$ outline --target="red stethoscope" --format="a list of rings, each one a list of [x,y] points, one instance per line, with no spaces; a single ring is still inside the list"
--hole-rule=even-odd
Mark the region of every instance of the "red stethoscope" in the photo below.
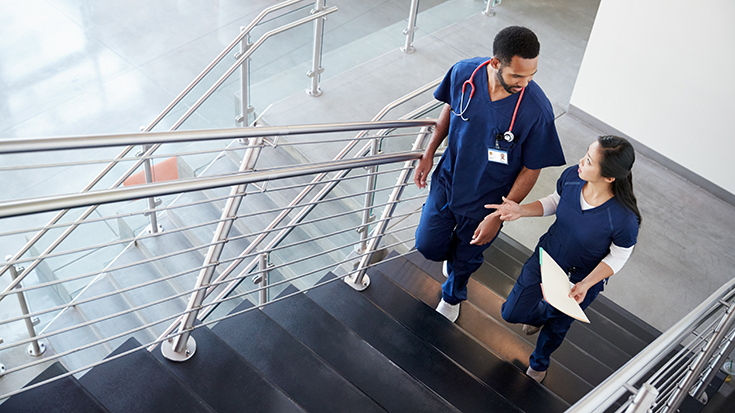
[[[459,107],[460,111],[457,113],[452,110],[452,114],[459,117],[464,121],[468,121],[469,119],[464,117],[463,115],[466,111],[475,92],[475,87],[473,83],[473,79],[476,73],[484,66],[488,65],[491,61],[491,59],[480,64],[473,72],[469,79],[463,83],[461,97]],[[512,131],[519,106],[526,87],[522,88],[516,105],[512,117],[511,123],[508,132],[507,130],[501,137],[508,142],[512,142],[515,138]],[[470,94],[467,103],[463,106],[463,101],[466,88],[469,84],[470,88]]]

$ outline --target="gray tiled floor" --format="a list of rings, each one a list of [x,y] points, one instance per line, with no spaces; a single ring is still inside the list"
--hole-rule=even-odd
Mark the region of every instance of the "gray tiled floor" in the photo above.
[[[0,138],[79,134],[135,132],[154,117],[248,21],[273,0],[187,2],[168,0],[156,2],[130,1],[99,2],[79,0],[0,0]],[[534,28],[542,40],[542,56],[537,80],[553,102],[568,162],[574,162],[599,132],[565,113],[597,7],[596,1],[566,0],[553,2],[505,1],[495,17],[481,16],[482,0],[423,1],[415,54],[400,53],[408,1],[369,2],[331,1],[342,9],[327,21],[322,98],[306,96],[310,30],[301,30],[253,62],[253,101],[257,111],[276,101],[266,119],[272,124],[284,124],[368,120],[390,101],[444,74],[452,62],[468,56],[487,55],[493,34],[509,24],[522,24]],[[735,240],[735,209],[642,156],[634,169],[644,222],[638,247],[629,264],[610,284],[605,294],[660,330],[669,327],[729,278],[735,259],[725,248]],[[205,109],[185,126],[203,128],[234,126],[234,91],[219,95],[220,105]],[[530,247],[549,224],[549,218],[509,224],[504,231]],[[546,170],[530,198],[546,195],[552,188],[559,170]],[[56,179],[56,189],[73,193],[80,188],[75,179]],[[271,76],[276,71],[286,71],[288,81]],[[325,150],[305,154],[317,160]]]

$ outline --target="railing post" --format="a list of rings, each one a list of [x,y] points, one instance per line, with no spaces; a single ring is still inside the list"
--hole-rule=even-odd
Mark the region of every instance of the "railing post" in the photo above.
[[[718,348],[721,341],[727,334],[735,319],[735,303],[731,303],[726,312],[715,329],[711,338],[701,350],[699,355],[695,358],[683,380],[679,384],[669,400],[666,404],[669,411],[678,408],[681,404],[693,385],[698,379],[700,374]]]
[[[248,184],[242,184],[231,187],[230,195],[222,212],[220,221],[214,233],[212,241],[203,262],[194,291],[189,300],[185,314],[181,321],[177,336],[161,343],[161,350],[164,357],[173,361],[185,361],[192,357],[196,350],[196,343],[191,334],[197,316],[207,295],[206,291],[209,286],[231,228],[233,224],[246,189]],[[262,137],[249,138],[249,148],[246,150],[238,172],[253,170],[260,151],[263,139]]]
[[[365,252],[360,261],[357,272],[344,278],[344,282],[360,292],[368,287],[370,282],[366,272],[368,267],[371,262],[388,224],[389,219],[393,214],[405,187],[408,182],[412,172],[415,167],[416,160],[405,161],[403,169],[396,181],[396,186],[391,193],[389,200],[382,213],[380,219],[374,231],[374,236],[369,242]],[[428,127],[422,127],[412,147],[412,151],[416,151],[422,147],[426,136],[430,128]]]
[[[411,0],[409,16],[408,21],[408,27],[402,32],[406,37],[404,46],[401,47],[400,50],[406,53],[412,53],[416,50],[412,45],[416,28],[416,24],[419,2],[419,0]]]
[[[20,308],[22,313],[25,318],[24,319],[29,336],[32,340],[27,350],[31,356],[40,356],[45,352],[46,348],[44,343],[39,343],[39,341],[35,339],[36,335],[33,322],[29,316],[28,317],[29,312],[25,296],[23,292],[17,293]],[[10,265],[9,270],[12,280],[16,279],[18,275],[15,265]],[[12,255],[6,256],[6,261],[9,261],[12,257]],[[22,288],[21,284],[18,284],[16,288]]]
[[[265,305],[268,300],[267,287],[269,282],[268,265],[268,253],[263,253],[259,255],[259,262],[260,280],[259,285],[261,289],[259,292],[259,306],[261,307]]]
[[[651,407],[652,407],[659,392],[655,387],[648,383],[644,383],[637,392],[632,402],[625,411],[625,413],[647,413]]]
[[[697,388],[693,395],[694,398],[701,401],[704,394],[708,386],[723,365],[727,361],[727,356],[735,350],[735,331],[732,331],[727,338],[727,345],[721,347],[715,362],[709,366],[706,374],[701,378]]]
[[[496,11],[494,10],[494,6],[499,5],[501,4],[502,0],[486,0],[487,5],[486,8],[482,13],[483,15],[490,16],[494,16],[496,15]]]
[[[154,197],[147,198],[148,208],[149,209],[146,213],[150,219],[150,233],[155,233],[159,232],[159,227],[157,221],[157,217],[155,209],[157,205]],[[147,184],[153,183],[152,162],[150,158],[146,158],[144,162],[144,170],[145,180]],[[152,145],[144,145],[142,150],[143,154],[147,153],[150,149]]]
[[[249,57],[244,60],[240,67],[241,95],[241,113],[235,119],[237,123],[242,123],[243,128],[249,126],[249,114],[253,112],[254,108],[250,105],[249,96],[249,81],[250,59]],[[250,34],[244,36],[240,43],[240,51],[234,55],[235,59],[238,59],[247,52],[252,45],[250,42]],[[240,27],[241,33],[247,29],[245,25]],[[243,143],[246,142],[243,138]]]
[[[314,20],[314,37],[313,54],[312,69],[306,75],[311,78],[311,85],[307,92],[310,95],[316,97],[320,96],[322,92],[319,87],[319,79],[320,75],[324,70],[321,66],[321,59],[323,40],[324,21],[327,18],[325,17]],[[315,7],[310,13],[313,14],[323,11],[326,7],[326,0],[316,0]]]
[[[377,177],[375,177],[378,169],[377,166],[372,166],[365,169],[369,172],[367,179],[364,204],[362,226],[357,230],[360,234],[361,242],[356,247],[356,252],[361,253],[365,252],[367,245],[367,239],[369,235],[369,225],[375,218],[371,210],[374,200],[374,194]],[[372,140],[369,156],[377,155],[379,151],[378,144],[379,138],[377,137]]]

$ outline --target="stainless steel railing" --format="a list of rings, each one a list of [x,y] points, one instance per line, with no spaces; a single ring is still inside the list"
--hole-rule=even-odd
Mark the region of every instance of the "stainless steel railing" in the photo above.
[[[604,412],[617,401],[629,395],[618,411],[667,413],[676,411],[687,396],[706,403],[705,389],[735,347],[735,279],[724,285],[698,306],[592,391],[566,411],[583,413]]]
[[[265,9],[198,75],[149,125],[141,130],[148,133],[163,120],[212,70],[233,49],[270,13],[293,5],[304,0],[289,0]],[[248,51],[240,56],[237,61],[216,83],[217,87],[225,81],[266,40],[274,35],[306,23],[323,19],[327,15],[336,11],[336,7],[325,9],[323,5],[323,0],[319,0],[317,7],[320,11],[300,20],[270,31],[262,36],[255,44],[249,47]],[[144,151],[136,162],[114,182],[111,188],[117,188],[141,166],[145,168],[146,183],[152,181],[150,168],[151,156],[161,146],[156,140],[148,140],[144,142],[136,142],[143,145]],[[0,269],[0,276],[6,272],[14,262],[23,256],[47,234],[50,228],[59,222],[70,210],[65,209],[60,211],[17,252]],[[89,184],[82,189],[82,193],[89,191],[102,181],[133,149],[136,144],[132,144],[123,149],[104,169],[95,176]],[[212,86],[188,111],[177,120],[170,130],[177,130],[213,92],[217,88]],[[77,225],[71,225],[44,251],[44,255],[51,252],[76,229]],[[155,214],[155,203],[151,199],[148,204],[151,221],[151,229],[154,233],[157,229]],[[17,279],[21,280],[38,266],[41,261],[36,261],[27,266]],[[82,214],[80,222],[86,219],[94,213],[96,206],[93,205]],[[36,144],[41,145],[45,144],[44,139],[30,140]],[[4,153],[14,153],[11,142]],[[97,144],[85,147],[99,147]],[[0,300],[5,296],[0,294]]]
[[[123,338],[135,334],[146,347],[168,342],[180,333],[159,335],[161,325],[195,313],[193,308],[181,308],[175,312],[144,316],[140,315],[155,308],[180,302],[183,298],[201,294],[205,291],[220,292],[226,285],[258,275],[245,270],[206,285],[197,283],[174,293],[157,295],[145,302],[136,301],[148,291],[215,266],[225,266],[237,260],[256,259],[262,263],[264,257],[315,242],[354,233],[364,225],[359,219],[351,226],[302,240],[284,242],[285,236],[274,244],[267,236],[273,232],[285,233],[338,218],[361,215],[361,207],[325,216],[303,216],[285,226],[257,229],[248,233],[231,234],[225,238],[130,262],[117,259],[97,270],[76,274],[72,277],[39,283],[36,279],[20,288],[21,279],[3,292],[4,296],[21,293],[32,294],[69,282],[93,278],[97,280],[112,279],[111,274],[119,274],[170,259],[179,259],[224,242],[228,244],[250,241],[264,234],[269,242],[269,249],[253,250],[250,254],[224,257],[213,264],[204,263],[182,271],[175,271],[132,284],[116,286],[108,291],[93,290],[90,283],[69,303],[33,310],[26,314],[0,321],[6,324],[37,317],[54,317],[55,322],[50,324],[36,336],[0,345],[0,354],[22,345],[40,341],[52,345],[61,337],[80,335],[87,329],[102,329],[106,323],[116,323],[134,315],[139,319],[132,328],[97,333],[96,338],[85,340],[81,337],[73,348],[56,347],[53,353],[38,360],[7,369],[5,378],[25,369],[33,369],[62,358],[66,360],[73,375],[100,363],[98,358],[88,354],[103,346],[107,349]],[[255,171],[245,171],[76,194],[53,196],[0,203],[0,216],[9,217],[88,205],[92,203],[101,205],[184,191],[189,192],[256,182],[275,181],[312,174],[326,175],[321,183],[326,186],[380,174],[399,174],[404,177],[404,183],[334,196],[326,200],[315,197],[309,202],[297,204],[298,208],[313,210],[328,202],[342,203],[346,200],[405,187],[405,177],[409,176],[410,166],[403,164],[385,171],[374,171],[347,177],[341,172],[382,164],[404,163],[420,157],[420,151],[407,151],[313,164],[287,166]],[[356,143],[364,141],[371,146],[374,139],[392,139],[385,131],[400,128],[416,129],[433,125],[433,120],[402,120],[336,125],[308,125],[283,128],[256,128],[206,132],[174,132],[143,135],[148,138],[169,142],[206,138],[229,139],[260,135],[260,138],[306,133],[322,133],[352,130],[361,130]],[[90,243],[81,247],[11,261],[11,265],[68,256],[119,245],[126,249],[117,256],[152,243],[164,243],[167,237],[232,220],[240,221],[286,210],[293,210],[296,204],[283,208],[267,209],[259,213],[239,212],[231,217],[200,222],[181,228],[172,228],[164,233],[143,233],[135,237],[99,243]],[[234,290],[205,303],[212,308],[255,294],[266,296],[264,292],[304,278],[322,274],[338,266],[360,260],[361,254],[307,268],[303,274],[266,283],[261,280],[257,288],[243,292]],[[43,142],[48,149],[57,150],[90,146],[126,145],[141,135],[128,135],[48,139]],[[351,243],[343,243],[317,254],[310,254],[278,263],[271,267],[259,266],[259,273],[277,272],[360,244],[362,238],[356,235]],[[86,309],[105,307],[105,301],[127,295],[131,297],[126,307],[120,307],[105,313],[84,315],[82,320],[69,325],[69,315],[82,314]],[[14,153],[39,150],[35,142],[0,141],[2,151]],[[156,208],[164,215],[190,207],[200,207],[213,201],[196,201]],[[54,228],[62,230],[71,226],[104,222],[108,218],[115,219],[132,214],[126,213],[92,219],[88,222],[57,223]],[[307,182],[268,188],[268,192],[300,190],[314,185]],[[386,202],[374,202],[369,208],[390,207],[399,201],[395,196]],[[391,234],[386,224],[389,218],[384,216],[373,225],[383,225],[384,233]],[[422,140],[426,133],[426,129],[406,134],[395,134],[398,138],[417,133]],[[210,313],[204,324],[210,324],[222,316]],[[227,201],[243,194],[230,194],[213,199]],[[261,193],[258,189],[248,192],[252,197]],[[22,390],[18,389],[0,396],[7,397]],[[368,242],[382,235],[374,234],[367,237]],[[368,130],[379,131],[377,136],[369,136]],[[330,171],[340,171],[336,176],[326,176]],[[420,196],[406,199],[421,201]],[[254,144],[243,150],[256,148]],[[81,362],[69,358],[85,359]]]

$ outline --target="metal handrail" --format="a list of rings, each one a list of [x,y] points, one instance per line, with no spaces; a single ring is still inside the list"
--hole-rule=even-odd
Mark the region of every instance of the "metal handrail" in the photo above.
[[[136,236],[90,246],[53,253],[45,255],[40,255],[18,260],[11,262],[14,264],[21,264],[39,259],[45,259],[54,258],[66,255],[89,251],[105,247],[130,243],[156,237],[158,235],[152,234],[141,234]],[[229,199],[229,194],[227,196],[212,198],[184,204],[180,204],[162,208],[157,208],[157,212],[174,210],[178,208],[200,205],[217,201]],[[184,227],[179,227],[168,230],[167,233],[172,233],[185,231],[201,227],[217,224],[223,220],[221,218],[214,220],[208,221]],[[115,218],[134,216],[143,214],[146,211],[139,211],[88,220],[84,223],[100,222]],[[289,207],[280,207],[261,211],[236,215],[237,219],[252,217],[256,215],[280,212]],[[389,187],[374,191],[363,192],[331,198],[327,201],[336,201],[363,195],[368,193],[388,190],[393,188]],[[307,184],[301,184],[284,187],[269,188],[269,192],[276,192],[283,189],[292,189],[306,186]],[[355,179],[367,177],[371,173],[367,173],[348,177],[343,179]],[[22,289],[24,291],[40,286],[44,286],[53,285],[53,283],[45,283]],[[400,171],[404,168],[398,168],[376,173],[380,174]],[[314,202],[298,204],[301,207],[308,206],[314,204]],[[68,226],[72,224],[68,223],[51,227],[56,228]],[[322,183],[327,183],[336,182],[336,179],[322,181]],[[261,190],[256,192],[249,192],[246,194],[260,194]],[[0,234],[2,236],[17,233],[15,232]],[[58,280],[58,282],[63,282],[72,279]],[[241,237],[229,238],[230,239],[236,239]]]
[[[144,128],[142,132],[148,132],[159,123],[182,98],[189,93],[234,46],[267,14],[275,10],[289,6],[298,1],[290,0],[263,10],[249,26],[250,29],[241,32],[239,36],[183,91],[173,101],[151,124]],[[123,149],[116,158],[117,160],[107,165],[81,192],[86,192],[90,190],[106,176],[135,146],[131,145]],[[144,158],[154,153],[160,146],[160,142],[146,149],[142,157],[131,167],[113,184],[112,188],[118,187],[143,164],[150,161]],[[9,261],[17,260],[31,248],[47,233],[49,229],[43,229],[33,236]],[[335,6],[300,20],[298,24],[291,24],[283,27],[293,28],[299,25],[325,16],[337,10]],[[55,240],[43,253],[51,252],[76,229],[77,225],[70,227]],[[265,39],[284,30],[275,29],[262,36],[258,43],[249,49],[247,53],[238,60],[238,65],[245,61],[241,58],[250,56]],[[206,99],[199,99],[195,105],[180,118],[169,130],[176,130],[201,104]],[[40,263],[36,261],[27,267],[23,273],[18,276],[17,283],[21,281]],[[61,210],[50,220],[46,226],[55,225],[69,210]],[[84,220],[94,212],[97,206],[95,205],[86,210],[81,216],[80,221]],[[0,270],[0,277],[9,269],[10,264],[5,263]],[[209,88],[207,96],[211,95],[213,88]],[[217,84],[221,84],[225,80],[221,77]],[[6,295],[0,294],[0,301]],[[232,68],[228,75],[235,71]]]
[[[326,162],[324,163],[292,167],[276,171],[252,172],[220,177],[206,178],[197,178],[186,180],[156,183],[124,188],[95,191],[78,194],[36,198],[25,200],[0,203],[0,217],[18,216],[32,213],[53,211],[58,209],[92,205],[97,205],[121,201],[125,201],[148,197],[237,185],[248,183],[260,182],[335,171],[396,162],[400,162],[419,157],[421,153],[415,152],[404,152],[394,154],[380,155],[370,158]],[[6,287],[0,294],[0,299],[8,295],[23,279],[20,275]],[[28,273],[27,269],[24,274]]]
[[[37,213],[53,211],[61,209],[104,204],[150,197],[161,196],[184,192],[189,192],[222,187],[296,177],[307,175],[404,161],[410,159],[414,159],[418,151],[408,151],[391,154],[376,155],[370,158],[327,162],[297,166],[276,170],[239,173],[230,175],[211,177],[201,177],[182,180],[156,183],[104,190],[92,191],[81,194],[70,194],[57,196],[39,197],[16,201],[8,201],[0,203],[0,218],[19,216]]]
[[[387,104],[372,118],[371,122],[379,122],[393,109],[410,100],[415,98],[428,91],[434,89],[443,79],[439,78]],[[288,211],[284,211],[271,222],[266,228],[275,228],[297,204],[303,198],[319,183],[323,181],[325,174],[320,174],[314,178],[310,184],[299,193],[287,207]],[[245,256],[254,250],[265,238],[265,234],[255,239],[246,250],[241,253],[237,260],[230,264],[214,281],[217,282],[226,279],[243,260]],[[336,155],[334,160],[341,159],[356,146],[359,141],[367,134],[367,130],[363,130]],[[265,249],[269,249],[279,244],[289,234],[290,228],[279,232],[275,238]],[[322,199],[332,190],[336,183],[335,181],[318,193],[312,202]],[[232,281],[214,300],[223,297],[228,294],[238,285],[239,281]],[[308,207],[290,222],[297,222],[307,215],[312,208]],[[260,262],[256,256],[246,267],[244,271],[250,271]],[[215,307],[207,305],[201,312],[200,318],[205,318]],[[179,321],[178,319],[166,330],[162,337],[171,333],[176,327]],[[355,156],[360,157],[367,154],[369,143]],[[205,295],[207,296],[215,290],[210,287]],[[340,176],[346,172],[341,171]],[[426,107],[428,104],[421,107]]]
[[[188,85],[184,89],[143,131],[146,132],[152,130],[163,118],[169,114],[171,110],[203,80],[219,62],[227,56],[245,37],[249,35],[250,31],[262,21],[266,15],[274,11],[287,7],[306,0],[288,0],[264,9],[258,14],[222,52]]]
[[[712,313],[714,307],[718,306],[721,300],[730,299],[735,293],[735,279],[726,283],[683,318],[660,336],[618,370],[567,410],[567,413],[580,413],[601,412],[611,405],[620,397],[628,391],[628,387],[637,382],[648,372],[649,368],[660,361],[696,328],[697,324]]]
[[[418,127],[427,125],[427,120],[372,120],[368,122],[351,122],[297,125],[287,126],[266,126],[255,128],[231,128],[189,131],[174,131],[126,134],[98,135],[67,137],[10,139],[0,139],[0,154],[77,149],[85,149],[129,145],[133,146],[160,143],[181,143],[186,142],[283,136],[324,133],[378,130],[390,128]]]
[[[405,120],[403,121],[357,122],[341,124],[321,124],[284,127],[268,127],[248,129],[224,129],[208,131],[175,131],[145,134],[99,135],[100,142],[91,141],[89,137],[71,137],[32,139],[29,147],[15,139],[0,141],[0,147],[7,144],[0,153],[18,152],[22,148],[33,150],[40,150],[36,144],[43,142],[51,150],[107,146],[128,144],[132,142],[149,142],[147,137],[153,135],[167,142],[185,142],[206,139],[224,139],[241,137],[293,135],[326,132],[342,132],[346,131],[383,129],[387,127],[408,127],[432,125],[435,121],[419,120]],[[121,201],[208,188],[204,181],[218,181],[222,184],[210,187],[227,186],[256,181],[241,180],[236,176],[197,178],[172,182],[163,182],[124,188],[116,188],[130,174],[126,173],[112,189],[85,192],[61,196],[43,197],[0,203],[0,218],[76,207],[93,205],[83,213],[84,219],[101,203]],[[0,301],[36,267],[38,261],[34,261],[29,267],[0,294]],[[76,228],[76,224],[67,229],[42,255],[46,254],[55,247]],[[280,177],[276,171],[257,172],[265,180],[276,179]],[[127,172],[131,173],[143,161],[141,160]],[[18,259],[21,254],[15,254],[10,261]],[[157,143],[149,152],[155,150]]]
[[[0,395],[3,398],[7,398],[23,392],[31,390],[47,384],[70,376],[100,365],[116,360],[143,349],[151,349],[169,338],[159,338],[155,340],[115,355],[111,355],[104,359],[84,366],[36,383],[27,385],[21,389],[16,390]],[[77,349],[54,355],[39,361],[32,363],[34,366],[46,361],[64,356],[85,348],[89,348],[117,338],[124,337],[125,334],[145,329],[161,323],[177,316],[171,316],[135,328],[127,332],[89,344]],[[229,318],[235,317],[247,312],[257,309],[257,307],[252,307],[241,311],[224,316],[214,320],[209,320],[193,327],[194,329],[199,328],[203,328]],[[308,290],[322,286],[338,280],[338,278],[321,282],[306,289]],[[287,299],[303,291],[285,295],[272,301],[275,302]],[[5,372],[7,373],[18,371],[29,366],[29,365],[12,368]],[[385,262],[394,260],[402,257],[403,255],[389,258]],[[400,244],[406,241],[398,241],[394,245]],[[287,282],[290,280],[285,280],[282,282]]]

